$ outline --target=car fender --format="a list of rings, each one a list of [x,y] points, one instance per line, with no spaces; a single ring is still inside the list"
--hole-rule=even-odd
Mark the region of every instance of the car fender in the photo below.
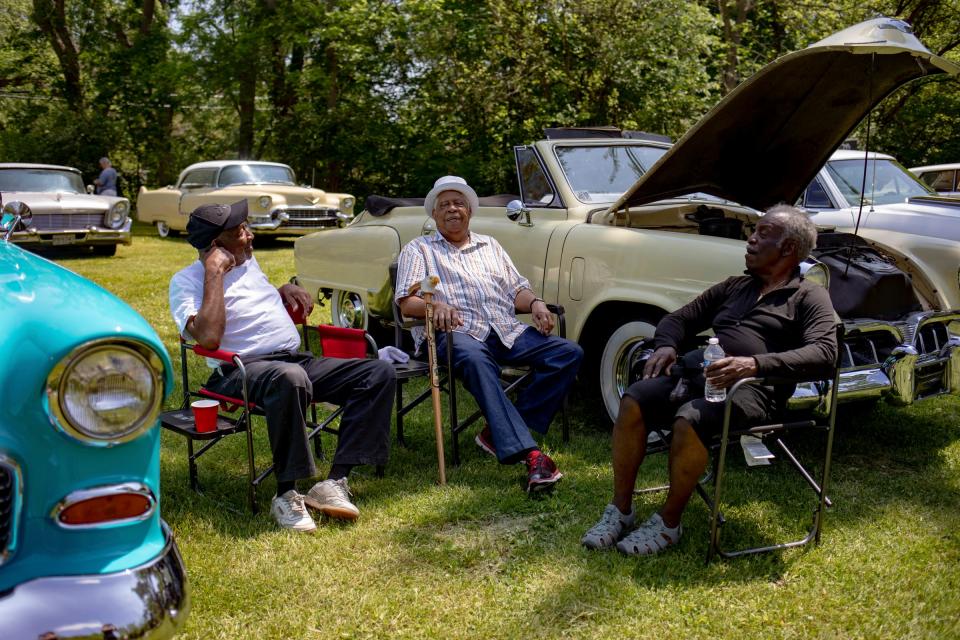
[[[568,336],[583,343],[581,334],[594,309],[609,300],[640,304],[671,312],[690,301],[706,289],[727,277],[743,273],[744,242],[714,237],[639,229],[631,229],[584,223],[576,227],[565,237],[559,276],[560,303],[566,307]]]
[[[23,507],[19,514],[19,536],[33,544],[30,554],[15,553],[0,579],[0,593],[27,580],[50,574],[50,567],[64,575],[94,571],[103,572],[119,571],[148,561],[158,555],[165,545],[157,509],[148,519],[111,530],[111,538],[117,545],[102,544],[103,528],[64,532],[50,517],[66,487],[85,489],[113,484],[120,478],[145,484],[159,500],[159,426],[155,422],[133,440],[96,447],[72,437],[56,426],[45,390],[51,370],[76,348],[101,340],[132,342],[149,348],[159,361],[163,396],[173,391],[173,368],[165,348],[153,328],[136,311],[108,291],[58,265],[0,241],[0,349],[5,355],[0,364],[0,449],[21,469]],[[61,554],[65,538],[77,547],[91,550],[84,554]]]
[[[395,228],[380,224],[355,224],[346,228],[310,234],[296,239],[294,245],[294,257],[298,284],[306,289],[317,302],[323,298],[323,290],[346,290],[360,293],[366,306],[380,292],[389,287],[389,266],[398,259],[401,246],[400,236]],[[390,317],[390,308],[382,309],[384,304],[382,300],[372,310],[377,316]]]
[[[180,213],[181,192],[173,187],[169,187],[153,190],[141,187],[136,202],[136,216],[139,221],[151,224],[161,221],[167,224],[172,230],[185,231],[187,218]]]
[[[897,261],[897,266],[911,275],[918,293],[939,310],[960,309],[960,243],[950,238],[917,235],[903,232],[871,228],[859,230],[859,235],[882,251],[893,256]]]

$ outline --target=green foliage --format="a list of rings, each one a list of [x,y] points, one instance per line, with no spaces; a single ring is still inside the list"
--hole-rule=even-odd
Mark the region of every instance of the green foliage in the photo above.
[[[281,161],[292,165],[302,180],[335,191],[413,195],[424,193],[440,173],[464,174],[482,193],[515,191],[511,147],[536,140],[546,126],[612,125],[680,136],[728,89],[776,57],[809,44],[838,29],[880,13],[909,19],[932,50],[955,57],[960,31],[954,0],[837,0],[817,5],[766,0],[683,1],[537,0],[317,0],[198,0],[192,1],[64,0],[62,16],[53,0],[7,0],[0,9],[0,158],[73,164],[91,176],[101,155],[110,155],[130,187],[167,185],[191,161],[241,156]],[[882,104],[874,119],[873,140],[908,163],[957,159],[958,82],[938,80],[913,84]]]

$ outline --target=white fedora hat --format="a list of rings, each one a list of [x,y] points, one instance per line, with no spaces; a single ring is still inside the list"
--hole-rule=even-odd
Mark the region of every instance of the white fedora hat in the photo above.
[[[424,207],[428,216],[432,216],[436,199],[439,194],[445,191],[456,191],[464,195],[469,202],[471,214],[475,213],[479,206],[479,200],[477,194],[467,183],[463,178],[456,176],[443,176],[436,181],[433,187],[427,195],[424,202]]]

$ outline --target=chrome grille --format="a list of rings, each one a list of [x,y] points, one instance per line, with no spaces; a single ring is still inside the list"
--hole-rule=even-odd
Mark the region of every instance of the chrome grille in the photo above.
[[[1,563],[13,540],[16,500],[16,477],[12,468],[0,463],[0,563]]]
[[[934,354],[938,353],[940,349],[949,339],[949,333],[945,324],[938,322],[929,322],[920,328],[916,338],[916,347],[921,354]]]
[[[40,231],[45,231],[67,229],[77,229],[86,228],[92,226],[103,227],[104,213],[56,213],[54,214],[40,214],[34,215],[33,220],[30,225]]]
[[[289,208],[284,211],[290,218],[281,224],[281,227],[313,227],[317,228],[332,227],[338,226],[338,221],[335,209],[305,209]]]
[[[931,396],[935,396],[949,391],[946,381],[946,376],[948,363],[947,360],[935,360],[928,362],[919,362],[915,371],[915,398],[919,399]]]
[[[863,333],[856,333],[846,336],[841,351],[841,368],[845,369],[866,366],[878,366],[885,361],[892,351],[898,344],[898,340],[894,334],[884,331],[874,331]]]

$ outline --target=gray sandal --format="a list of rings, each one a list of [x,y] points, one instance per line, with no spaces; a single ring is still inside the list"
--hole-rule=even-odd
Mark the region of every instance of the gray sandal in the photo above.
[[[616,546],[619,552],[629,555],[654,555],[678,543],[682,534],[682,526],[678,524],[677,528],[670,528],[665,525],[659,513],[654,513],[648,520],[631,533],[623,538]]]

